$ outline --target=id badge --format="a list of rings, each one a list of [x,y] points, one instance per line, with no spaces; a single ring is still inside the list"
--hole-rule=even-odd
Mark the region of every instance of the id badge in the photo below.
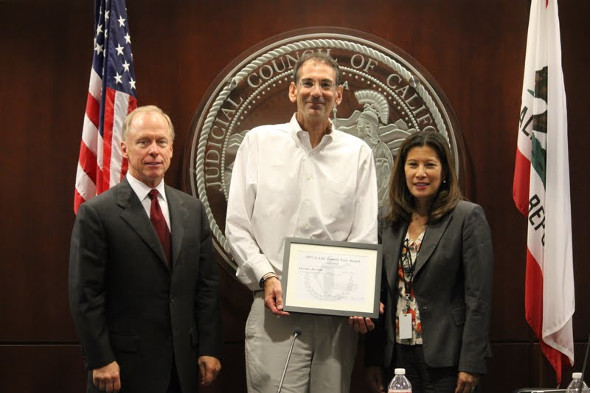
[[[403,313],[399,315],[399,338],[402,339],[411,339],[412,337],[412,315],[407,313]]]

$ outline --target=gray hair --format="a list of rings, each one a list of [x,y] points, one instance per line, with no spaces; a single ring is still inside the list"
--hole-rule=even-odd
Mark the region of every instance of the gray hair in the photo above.
[[[130,125],[134,117],[139,113],[154,112],[159,114],[163,116],[166,120],[168,124],[171,138],[171,141],[173,141],[175,136],[174,129],[172,122],[170,118],[163,110],[158,107],[154,105],[148,105],[142,106],[136,108],[131,112],[127,115],[124,121],[122,131],[122,140],[125,141],[129,132]]]

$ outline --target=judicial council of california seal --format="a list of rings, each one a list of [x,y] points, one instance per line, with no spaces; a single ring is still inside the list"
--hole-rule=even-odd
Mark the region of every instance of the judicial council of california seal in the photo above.
[[[344,92],[342,102],[333,114],[333,121],[338,129],[363,139],[372,149],[375,161],[380,205],[384,204],[387,197],[388,180],[398,148],[405,137],[414,132],[425,130],[435,130],[445,136],[449,142],[458,173],[462,176],[463,164],[461,134],[452,110],[445,96],[434,80],[420,64],[403,51],[380,39],[357,31],[333,28],[317,28],[292,31],[264,42],[249,50],[219,74],[196,113],[190,131],[190,158],[188,168],[192,193],[204,203],[210,224],[216,249],[223,267],[233,273],[237,267],[232,258],[230,248],[224,233],[227,200],[233,165],[237,150],[246,133],[256,126],[288,122],[295,108],[288,98],[288,88],[292,78],[292,68],[301,55],[310,51],[327,52],[337,61],[341,69]]]

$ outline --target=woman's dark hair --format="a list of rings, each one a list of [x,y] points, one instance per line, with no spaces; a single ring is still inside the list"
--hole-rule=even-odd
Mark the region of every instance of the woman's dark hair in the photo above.
[[[403,141],[393,167],[390,179],[389,192],[389,209],[384,217],[391,222],[406,221],[410,220],[411,215],[415,208],[415,201],[407,186],[405,172],[405,165],[409,151],[414,148],[428,146],[435,151],[442,165],[441,185],[429,209],[428,216],[428,222],[434,222],[440,219],[453,209],[459,200],[463,199],[459,186],[447,140],[439,133],[435,131],[419,131],[410,135]]]

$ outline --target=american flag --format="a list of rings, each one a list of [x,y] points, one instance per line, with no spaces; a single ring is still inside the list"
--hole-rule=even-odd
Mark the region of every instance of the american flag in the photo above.
[[[132,54],[125,0],[95,0],[94,52],[84,119],[75,187],[74,212],[76,213],[80,204],[119,183],[127,171],[127,160],[122,157],[120,148],[122,125],[127,114],[137,107],[134,69],[132,62]]]

